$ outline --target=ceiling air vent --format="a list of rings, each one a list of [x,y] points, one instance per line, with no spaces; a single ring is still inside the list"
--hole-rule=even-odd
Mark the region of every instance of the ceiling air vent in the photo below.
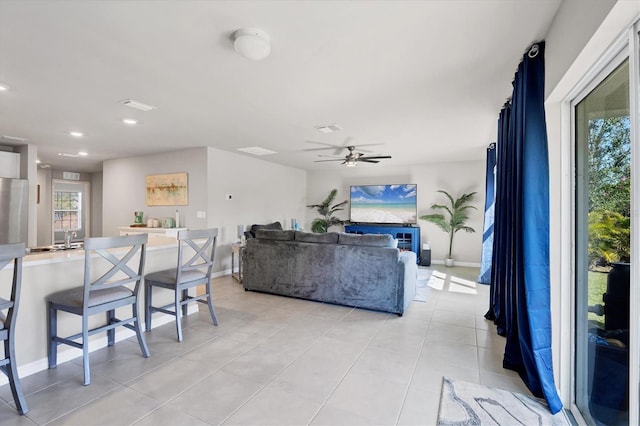
[[[121,102],[124,105],[140,110],[145,111],[149,111],[157,108],[156,107],[146,104],[130,99],[128,99]]]
[[[277,152],[271,150],[260,147],[246,147],[244,148],[237,148],[238,151],[240,151],[258,156],[274,154]]]
[[[331,133],[342,130],[342,127],[339,126],[335,124],[331,124],[333,125],[317,126],[315,127],[317,130],[323,133]]]

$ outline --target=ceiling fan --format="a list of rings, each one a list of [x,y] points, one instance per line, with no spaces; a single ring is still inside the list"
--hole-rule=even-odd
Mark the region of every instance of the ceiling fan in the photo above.
[[[316,160],[315,162],[342,161],[341,165],[342,164],[348,166],[356,166],[359,161],[371,163],[379,163],[379,159],[389,159],[393,157],[389,156],[369,156],[355,151],[355,146],[347,146],[349,153],[343,158],[334,158],[326,160]]]

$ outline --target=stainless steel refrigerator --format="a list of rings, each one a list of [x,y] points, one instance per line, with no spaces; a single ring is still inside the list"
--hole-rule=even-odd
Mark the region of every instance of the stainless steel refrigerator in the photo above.
[[[28,191],[29,187],[28,180],[4,178],[0,178],[0,244],[5,244],[21,242],[27,243],[28,217]]]

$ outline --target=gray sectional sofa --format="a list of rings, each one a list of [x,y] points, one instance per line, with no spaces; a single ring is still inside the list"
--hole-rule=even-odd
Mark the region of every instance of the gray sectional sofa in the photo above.
[[[243,283],[245,290],[257,291],[318,301],[388,312],[402,315],[415,295],[417,275],[416,253],[398,250],[391,235],[385,235],[336,233],[316,234],[297,231],[260,229],[256,231],[256,238],[249,239],[243,254]]]

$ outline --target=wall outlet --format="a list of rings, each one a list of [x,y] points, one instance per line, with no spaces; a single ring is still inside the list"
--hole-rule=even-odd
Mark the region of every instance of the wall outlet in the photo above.
[[[205,219],[206,217],[206,211],[197,211],[197,218],[200,219]]]
[[[226,200],[232,200],[232,194],[226,194],[225,197]]]

